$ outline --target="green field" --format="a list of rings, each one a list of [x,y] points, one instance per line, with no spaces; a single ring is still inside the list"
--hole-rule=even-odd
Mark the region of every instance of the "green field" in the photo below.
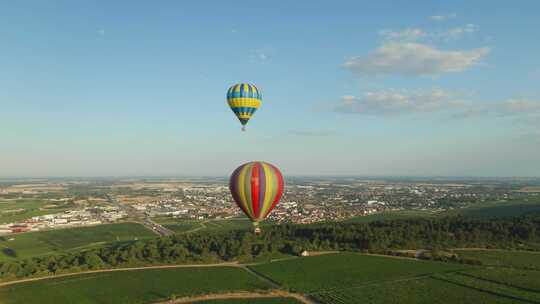
[[[125,303],[150,303],[161,300],[166,300],[173,294],[179,297],[192,296],[211,293],[219,293],[235,291],[263,290],[269,288],[268,284],[253,276],[243,269],[232,267],[213,267],[211,268],[186,268],[146,270],[111,272],[81,275],[24,283],[0,288],[0,303],[4,304],[19,303],[31,304],[94,303],[110,304]]]
[[[517,268],[540,270],[540,252],[517,251],[499,250],[454,250],[460,257],[473,259],[481,261],[483,265],[494,266],[499,266]]]
[[[120,223],[114,224],[100,225],[96,226],[33,232],[17,234],[0,237],[0,261],[10,259],[16,259],[42,255],[62,252],[74,249],[99,245],[110,242],[132,240],[136,238],[140,239],[156,237],[156,235],[142,225],[134,223]]]
[[[53,203],[43,200],[32,200],[25,199],[21,200],[0,200],[0,224],[5,223],[10,223],[20,221],[40,215],[58,213],[66,210],[64,207],[66,203]]]
[[[364,216],[360,216],[349,219],[345,222],[357,222],[364,223],[376,221],[390,220],[403,219],[408,219],[432,217],[437,215],[429,211],[413,210],[403,210],[399,211],[391,211],[385,212]]]
[[[532,198],[527,200],[511,201],[503,201],[479,203],[462,208],[439,213],[434,213],[430,211],[416,210],[408,210],[390,211],[364,216],[359,216],[346,220],[346,222],[368,222],[388,220],[406,219],[425,218],[441,216],[453,216],[458,215],[476,217],[496,217],[519,216],[531,213],[540,213],[540,199],[536,198]]]
[[[159,218],[153,218],[154,221],[177,233],[184,233],[208,231],[212,232],[236,230],[251,230],[253,226],[250,221],[246,218],[219,219],[211,220],[200,220],[178,219],[167,217],[161,217]]]
[[[463,270],[471,267],[457,264],[452,264],[423,261],[348,253],[340,253],[295,259],[252,266],[253,270],[277,282],[283,286],[304,292],[315,292],[326,289],[352,287],[368,283],[382,282],[392,280],[422,276],[443,272]]]
[[[158,217],[151,219],[155,222],[162,225],[168,229],[173,231],[176,233],[183,233],[187,232],[192,231],[198,228],[202,228],[201,224],[202,221],[191,220],[185,219],[177,219],[170,217]]]
[[[252,223],[246,218],[236,218],[221,220],[215,220],[209,221],[204,224],[206,227],[203,229],[206,231],[217,231],[240,230],[252,230],[253,228]]]
[[[520,289],[540,293],[540,271],[505,268],[497,268],[491,267],[489,268],[484,268],[467,271],[465,275],[481,280],[486,281],[498,282],[498,283]]]
[[[425,304],[478,303],[493,303],[497,304],[516,303],[514,299],[501,297],[485,292],[435,279],[430,277],[400,281],[390,281],[377,284],[369,284],[362,286],[325,291],[315,294],[319,301],[326,304],[341,303],[359,303],[382,304],[390,303],[401,304],[413,304],[420,303]]]
[[[477,217],[496,217],[519,216],[531,213],[540,213],[540,200],[534,199],[535,200],[524,201],[504,201],[476,204],[469,207],[455,210],[448,212],[448,215],[457,215]]]
[[[286,288],[310,294],[321,302],[329,304],[338,303],[449,303],[540,303],[540,272],[536,271],[505,268],[490,268],[433,262],[345,253],[302,258],[253,266],[254,270]],[[521,260],[520,256],[514,259]]]
[[[293,298],[253,298],[251,299],[235,299],[221,300],[199,301],[193,303],[202,304],[251,304],[255,303],[260,304],[297,304],[302,303],[297,300]]]

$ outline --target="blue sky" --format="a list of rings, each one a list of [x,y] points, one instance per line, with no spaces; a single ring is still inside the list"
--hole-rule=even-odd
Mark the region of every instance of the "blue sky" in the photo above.
[[[540,25],[538,1],[457,1],[438,3],[431,1],[290,1],[279,4],[269,1],[199,1],[191,3],[174,1],[13,1],[0,4],[0,176],[216,175],[226,175],[243,162],[260,159],[276,164],[287,175],[415,175],[470,176],[540,176]],[[263,92],[263,104],[248,125],[248,132],[240,133],[240,125],[225,103],[227,87],[239,82],[251,82]]]

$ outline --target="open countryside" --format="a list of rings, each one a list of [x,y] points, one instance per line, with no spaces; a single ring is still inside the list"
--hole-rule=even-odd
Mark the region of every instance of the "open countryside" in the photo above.
[[[223,303],[242,303],[247,300],[227,300],[228,294],[244,292],[248,298],[250,293],[267,293],[276,288],[297,294],[309,300],[325,303],[355,303],[359,297],[370,303],[452,303],[462,298],[469,302],[476,301],[480,303],[499,303],[534,302],[540,300],[540,272],[509,267],[492,267],[413,260],[415,259],[366,255],[354,253],[341,253],[308,257],[294,258],[286,260],[252,265],[220,266],[211,266],[200,268],[187,268],[132,270],[86,274],[21,283],[0,287],[0,299],[5,299],[1,303],[112,303],[150,303],[175,299],[179,300],[206,294],[223,295]],[[290,299],[265,299],[266,303],[297,303]],[[212,303],[216,301],[205,301],[201,303]]]

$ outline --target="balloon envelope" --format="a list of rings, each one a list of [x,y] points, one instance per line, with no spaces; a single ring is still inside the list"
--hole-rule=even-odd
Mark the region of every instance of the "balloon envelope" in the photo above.
[[[245,126],[249,120],[260,106],[262,100],[262,96],[259,90],[254,85],[246,83],[242,83],[231,86],[227,92],[227,100],[229,105],[231,109],[240,121],[243,126]]]
[[[238,167],[231,176],[229,185],[232,196],[236,203],[245,214],[249,217],[252,222],[256,223],[265,219],[272,210],[278,203],[283,193],[284,182],[281,172],[274,165],[264,162],[249,162]]]

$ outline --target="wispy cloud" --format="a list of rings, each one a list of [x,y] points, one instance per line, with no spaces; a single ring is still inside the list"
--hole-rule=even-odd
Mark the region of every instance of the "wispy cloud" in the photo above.
[[[540,100],[518,99],[511,99],[495,102],[477,102],[467,101],[465,95],[461,92],[436,89],[412,92],[389,89],[369,92],[359,96],[346,95],[341,97],[339,101],[333,104],[332,110],[339,113],[385,116],[430,113],[438,113],[444,115],[449,119],[461,119],[477,117],[485,117],[518,119],[519,123],[540,130]]]
[[[352,57],[343,64],[343,67],[355,73],[368,75],[389,74],[422,75],[432,75],[444,73],[461,72],[479,63],[483,57],[489,53],[489,48],[479,48],[467,50],[455,50],[451,51],[441,50],[425,44],[408,42],[407,43],[395,42],[390,42],[383,45],[369,54],[362,56]]]
[[[264,63],[268,61],[273,53],[274,53],[274,48],[270,47],[260,47],[262,48],[255,49],[251,55],[250,57],[260,63]]]
[[[416,28],[407,28],[402,30],[395,30],[387,29],[379,31],[379,35],[383,37],[383,39],[387,40],[396,41],[416,41],[428,35],[422,29]]]
[[[358,97],[350,95],[342,96],[341,101],[335,105],[334,110],[341,113],[350,113],[374,115],[391,115],[411,113],[421,113],[460,109],[466,105],[459,99],[460,94],[439,89],[432,89],[432,90],[417,92],[411,92],[392,90],[386,90],[367,92],[362,96]]]
[[[454,13],[450,13],[452,14],[440,15],[433,15],[428,18],[433,21],[440,22],[447,21],[447,20],[455,18],[457,15]]]
[[[287,132],[290,134],[299,136],[314,137],[321,137],[332,136],[338,134],[334,131],[328,130],[308,130],[292,129]]]
[[[418,28],[408,28],[396,30],[394,29],[386,29],[379,31],[379,34],[385,41],[398,42],[433,41],[456,41],[471,35],[478,31],[478,26],[474,24],[470,23],[464,25],[443,30],[436,30],[431,31]]]
[[[502,106],[502,110],[506,112],[514,112],[512,113],[521,112],[540,112],[540,101],[536,101],[523,99],[510,99],[506,101],[505,101]]]
[[[439,36],[441,39],[449,41],[450,40],[458,40],[462,38],[467,35],[474,34],[477,30],[477,26],[474,24],[469,24],[471,23],[458,27],[454,27],[442,32],[436,33],[435,36]]]

